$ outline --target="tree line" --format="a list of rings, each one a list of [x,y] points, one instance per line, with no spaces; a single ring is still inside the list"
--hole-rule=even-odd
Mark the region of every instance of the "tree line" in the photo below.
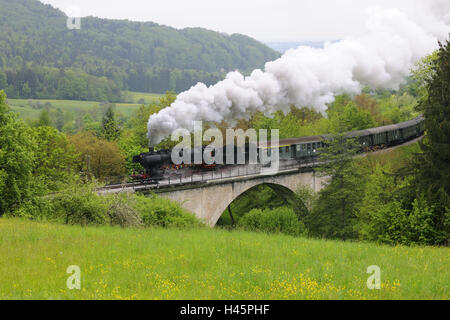
[[[266,62],[278,58],[279,54],[256,40],[242,35],[227,35],[199,28],[194,28],[179,30],[149,22],[145,23],[87,17],[82,19],[81,30],[70,30],[66,28],[66,15],[60,11],[35,0],[0,0],[0,65],[0,89],[5,89],[9,97],[36,98],[74,98],[81,101],[88,99],[118,101],[117,89],[124,90],[163,93],[167,90],[181,92],[201,81],[209,85],[221,80],[226,72],[238,69],[244,72],[263,67]]]

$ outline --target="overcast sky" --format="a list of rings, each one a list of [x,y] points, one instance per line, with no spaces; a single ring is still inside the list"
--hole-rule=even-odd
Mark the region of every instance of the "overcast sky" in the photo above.
[[[79,7],[82,16],[90,15],[107,18],[126,19],[140,21],[151,21],[177,28],[192,27],[202,27],[230,34],[235,33],[242,33],[253,37],[261,41],[333,40],[363,33],[367,8],[374,6],[385,8],[398,8],[411,14],[420,14],[419,0],[41,0],[41,2],[48,3],[66,12],[71,7]]]

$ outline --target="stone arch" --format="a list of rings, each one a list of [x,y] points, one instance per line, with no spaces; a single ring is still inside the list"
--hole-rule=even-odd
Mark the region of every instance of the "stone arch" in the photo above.
[[[234,201],[241,195],[252,188],[262,184],[268,185],[282,198],[288,203],[294,205],[294,210],[300,215],[306,211],[304,204],[295,199],[295,192],[299,186],[311,186],[315,191],[319,191],[323,186],[322,182],[327,181],[325,177],[321,178],[316,182],[316,178],[313,172],[292,171],[287,173],[281,173],[277,175],[267,176],[241,177],[231,178],[220,181],[215,181],[176,187],[169,187],[151,190],[155,193],[177,202],[187,210],[193,213],[208,225],[214,227],[224,211]]]
[[[304,216],[307,211],[306,207],[300,199],[296,195],[294,191],[287,187],[277,183],[269,182],[260,182],[262,183],[255,184],[242,190],[237,194],[233,194],[233,198],[229,201],[224,202],[218,209],[215,215],[212,219],[212,226],[215,226],[225,210],[235,201],[245,194],[249,192],[255,188],[263,185],[267,186],[273,191],[281,198],[285,201],[285,203],[292,207],[294,211],[301,220]]]

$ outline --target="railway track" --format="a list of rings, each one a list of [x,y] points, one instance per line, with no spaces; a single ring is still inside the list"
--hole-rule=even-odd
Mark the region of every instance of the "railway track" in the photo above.
[[[212,182],[218,182],[230,179],[249,177],[262,174],[260,165],[249,169],[249,166],[234,166],[217,171],[199,174],[194,174],[190,176],[175,175],[159,182],[160,183],[150,183],[134,182],[108,185],[98,189],[98,193],[113,193],[119,191],[130,191],[130,192],[151,190],[176,186],[191,185]],[[308,161],[310,162],[297,163],[281,166],[277,173],[278,174],[282,174],[294,170],[298,170],[317,167],[322,163],[314,161]],[[397,148],[413,144],[424,138],[422,136],[404,143],[375,151],[357,155],[356,157],[364,157],[370,154],[382,154],[397,149]]]

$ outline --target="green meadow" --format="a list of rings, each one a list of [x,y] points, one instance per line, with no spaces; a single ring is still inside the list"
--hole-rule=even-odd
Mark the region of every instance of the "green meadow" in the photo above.
[[[137,92],[127,91],[125,100],[132,103],[139,103],[140,100],[144,100],[147,104],[153,101],[157,100],[163,96],[165,96],[163,94],[145,93],[141,92]]]
[[[297,238],[281,235],[205,229],[187,230],[165,229],[124,229],[109,227],[80,227],[2,218],[0,224],[0,299],[449,299],[450,259],[448,248],[419,247],[394,247],[365,243],[342,242]],[[66,282],[69,276],[66,272],[71,264],[81,267],[81,290],[67,290]],[[369,290],[366,285],[368,277],[367,268],[375,264],[381,268],[381,290]]]
[[[53,108],[72,113],[76,116],[88,112],[93,108],[102,106],[102,102],[90,101],[64,100],[37,99],[8,99],[8,102],[12,110],[18,113],[23,120],[34,120],[38,118],[42,110],[32,106],[38,103],[42,106],[48,104]],[[142,100],[146,105],[157,100],[164,95],[157,94],[133,92],[126,92],[126,99],[127,103],[115,103],[116,111],[121,114],[126,118],[132,117],[131,116],[141,105]]]

